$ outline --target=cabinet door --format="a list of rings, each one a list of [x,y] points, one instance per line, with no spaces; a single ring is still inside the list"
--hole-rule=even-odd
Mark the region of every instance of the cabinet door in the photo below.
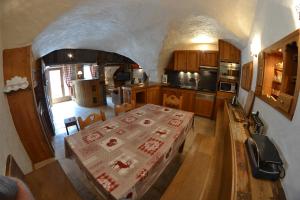
[[[174,70],[179,71],[186,71],[187,69],[187,51],[175,51],[174,54]]]
[[[183,96],[183,100],[182,109],[186,111],[194,112],[195,95],[195,91],[184,90],[180,90],[180,94],[178,94]]]
[[[199,72],[199,64],[198,51],[187,51],[187,71],[194,72]]]
[[[200,65],[203,66],[208,66],[217,67],[218,65],[218,52],[214,51],[210,51],[206,52],[201,52],[199,53],[201,58],[200,61]]]
[[[154,87],[147,88],[147,103],[150,104],[154,104],[159,105],[161,104],[161,100],[160,87],[158,86]]]
[[[239,63],[240,63],[240,59],[241,53],[239,49],[232,45],[229,46],[231,46],[230,49],[230,62]]]
[[[220,61],[226,62],[230,62],[230,61],[231,55],[230,57],[231,48],[230,44],[222,40],[219,40],[219,51]]]
[[[211,117],[213,112],[214,101],[211,101],[203,99],[195,99],[195,114],[206,117]]]

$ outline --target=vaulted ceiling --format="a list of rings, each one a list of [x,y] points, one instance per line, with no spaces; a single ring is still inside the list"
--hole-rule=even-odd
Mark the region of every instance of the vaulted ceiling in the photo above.
[[[161,73],[167,62],[172,51],[181,45],[191,44],[196,42],[215,43],[219,37],[228,40],[241,48],[245,47],[249,37],[255,13],[257,0],[187,0],[183,1],[165,0],[80,0],[4,0],[3,13],[3,42],[6,49],[32,43],[35,57],[40,57],[54,50],[65,48],[78,48],[95,49],[114,52],[127,56],[141,65],[149,73],[152,80],[156,80]],[[192,41],[196,36],[205,36],[206,41]]]

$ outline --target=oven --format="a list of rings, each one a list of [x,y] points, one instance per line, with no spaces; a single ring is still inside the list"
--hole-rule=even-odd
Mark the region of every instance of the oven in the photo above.
[[[220,62],[219,72],[219,76],[221,80],[238,80],[240,75],[240,65],[235,63],[230,63]]]

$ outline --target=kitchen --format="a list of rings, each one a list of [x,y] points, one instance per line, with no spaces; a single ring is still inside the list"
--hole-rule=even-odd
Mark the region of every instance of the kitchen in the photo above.
[[[241,51],[236,47],[230,43],[223,40],[219,40],[218,43],[219,48],[218,51],[192,50],[175,50],[172,55],[171,60],[165,69],[165,73],[162,77],[162,83],[146,83],[121,87],[123,88],[124,94],[124,102],[129,103],[134,100],[138,107],[147,103],[158,104],[162,104],[164,94],[171,95],[173,94],[178,97],[182,96],[183,100],[183,110],[193,112],[197,115],[208,118],[215,119],[217,111],[220,108],[224,105],[224,99],[232,99],[238,92],[240,77],[240,61]]]

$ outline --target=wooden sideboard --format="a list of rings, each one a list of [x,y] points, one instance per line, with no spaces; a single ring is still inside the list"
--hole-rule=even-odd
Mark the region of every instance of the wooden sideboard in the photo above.
[[[231,105],[226,101],[224,108],[224,125],[223,130],[225,135],[224,138],[224,162],[222,176],[222,181],[224,186],[221,190],[221,195],[223,199],[228,199],[237,200],[241,199],[254,200],[258,200],[273,199],[284,200],[286,199],[284,191],[279,180],[277,181],[273,181],[257,179],[253,177],[251,171],[251,167],[249,161],[245,144],[246,139],[250,136],[248,129],[244,127],[244,124],[240,122],[236,122],[233,115],[233,110]]]

